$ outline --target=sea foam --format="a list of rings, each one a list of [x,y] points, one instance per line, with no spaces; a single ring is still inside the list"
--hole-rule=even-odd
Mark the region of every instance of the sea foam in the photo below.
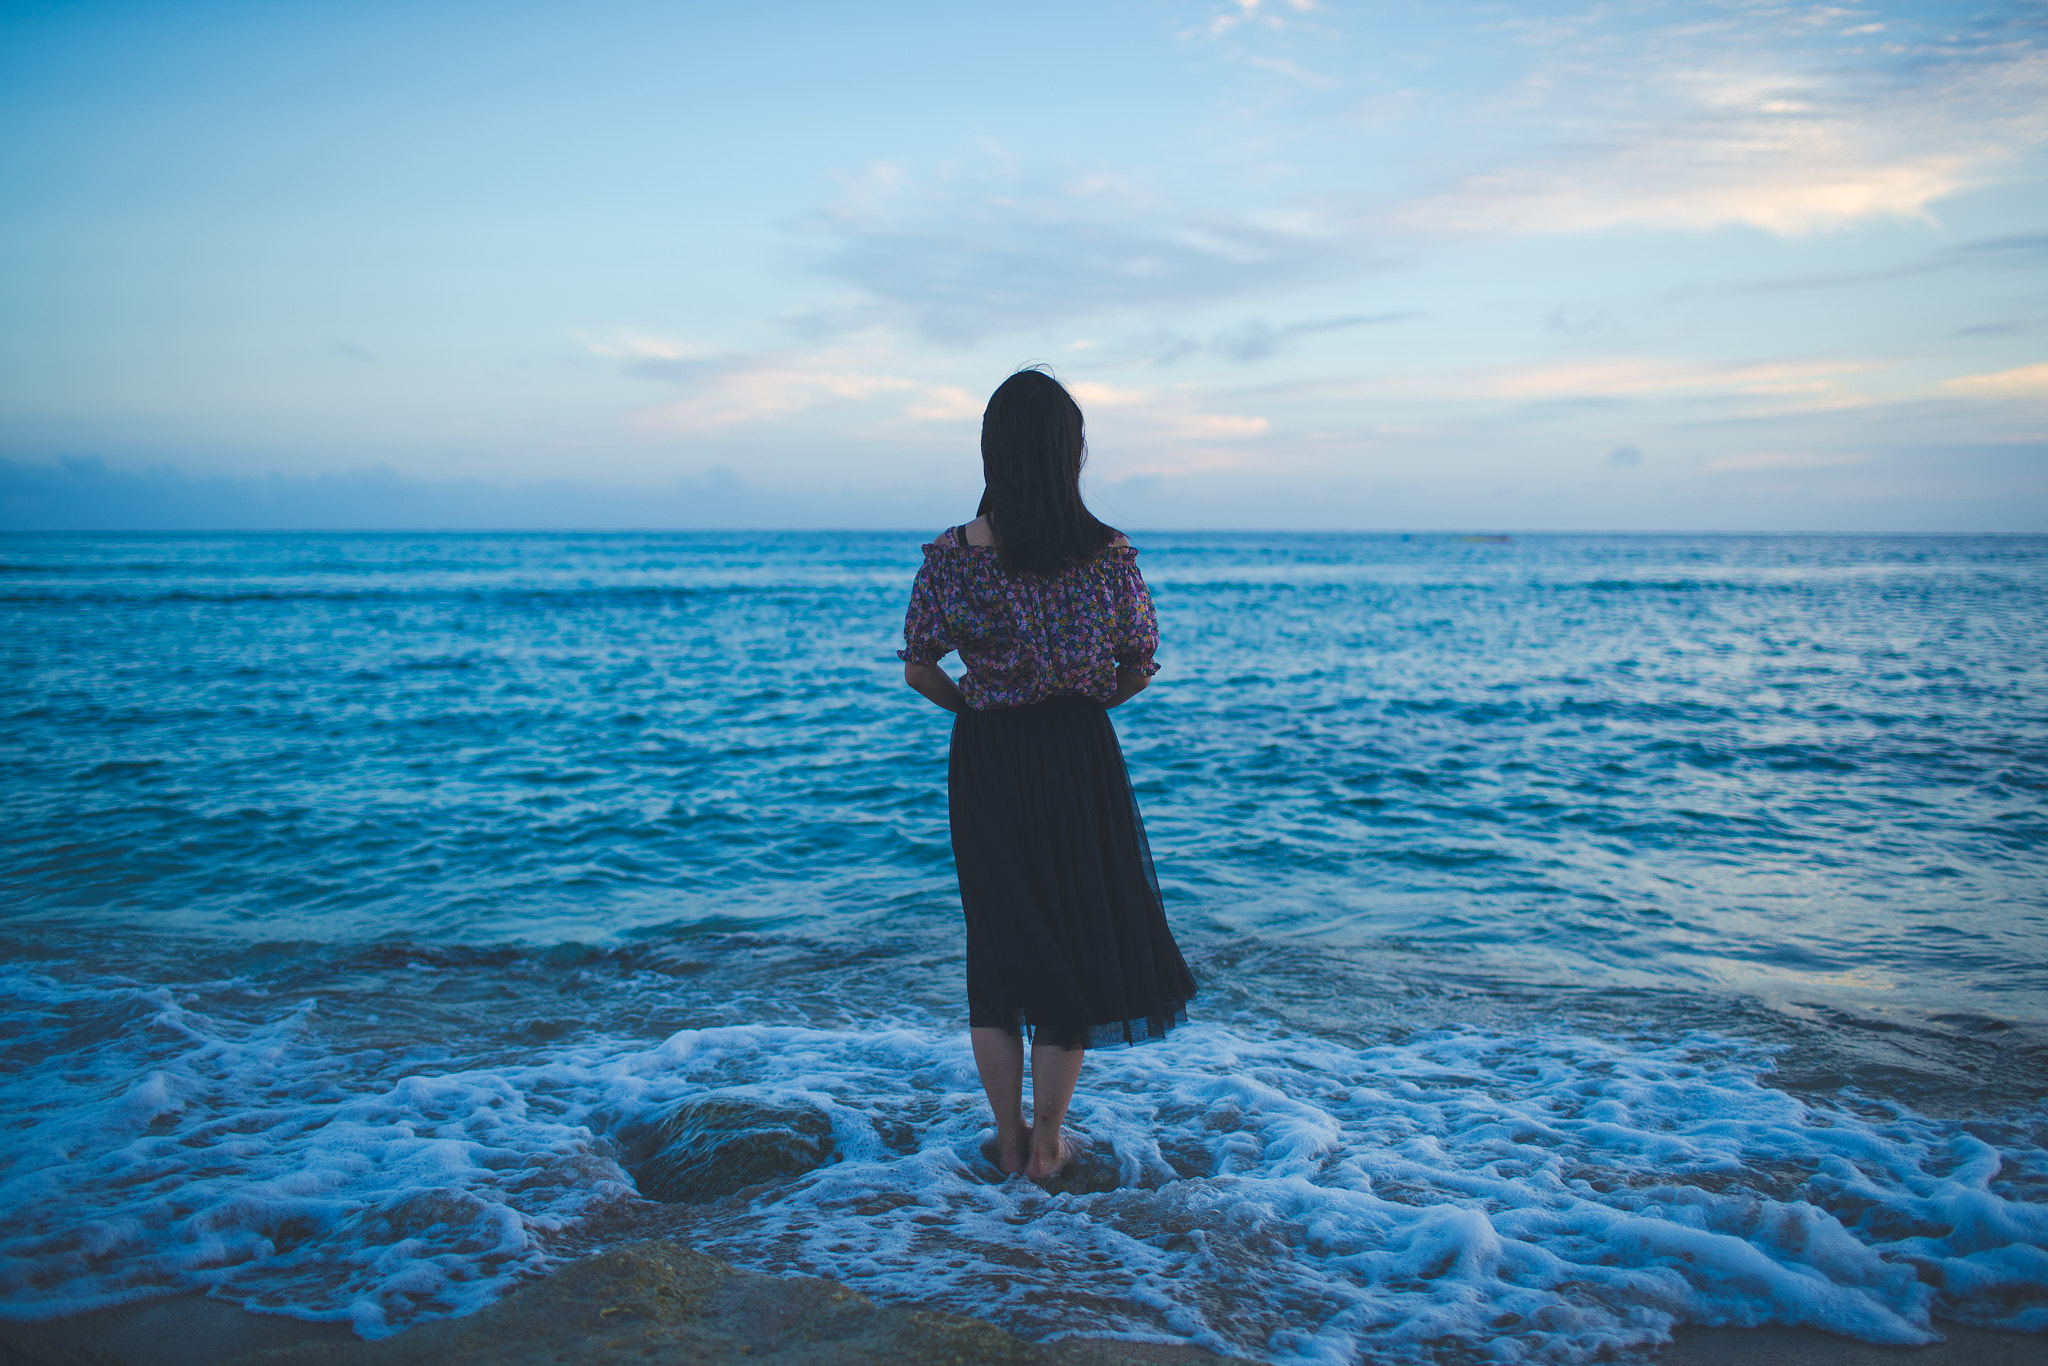
[[[17,967],[5,982],[19,1019],[68,1024],[83,1044],[0,1082],[17,1127],[1,1168],[0,1316],[36,1319],[171,1291],[202,1289],[254,1309],[349,1322],[370,1338],[481,1307],[644,1205],[622,1163],[632,1130],[677,1101],[709,1095],[810,1108],[830,1118],[834,1161],[805,1175],[672,1215],[696,1246],[746,1266],[833,1276],[875,1296],[982,1315],[1034,1338],[1078,1332],[1172,1337],[1283,1361],[1425,1360],[1452,1348],[1492,1361],[1581,1362],[1663,1341],[1676,1324],[1806,1325],[1879,1344],[1933,1341],[1937,1318],[2022,1331],[2048,1329],[2048,1157],[2034,1139],[2043,1112],[1967,1126],[1848,1096],[1828,1105],[1771,1087],[1769,1054],[1754,1043],[1704,1033],[1662,1040],[1445,1029],[1369,1046],[1199,1022],[1159,1045],[1090,1055],[1072,1119],[1090,1148],[1063,1189],[1004,1179],[985,1160],[987,1114],[964,1035],[915,1015],[856,1030],[753,1026],[681,1031],[652,1048],[621,1041],[565,1048],[541,1060],[409,1070],[390,1056],[329,1046],[314,1001],[231,1026],[134,982],[63,983]]]

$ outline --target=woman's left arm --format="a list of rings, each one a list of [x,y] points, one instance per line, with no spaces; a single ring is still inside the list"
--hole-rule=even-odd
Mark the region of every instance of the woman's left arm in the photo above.
[[[1159,668],[1154,656],[1159,643],[1156,616],[1149,592],[1135,563],[1126,562],[1126,574],[1119,591],[1120,626],[1113,658],[1116,665],[1116,689],[1104,706],[1114,708],[1143,691]],[[1122,537],[1117,537],[1117,544],[1129,545]]]
[[[1116,670],[1116,691],[1104,704],[1105,708],[1113,708],[1129,700],[1148,686],[1151,680],[1150,675],[1138,670],[1121,667]]]

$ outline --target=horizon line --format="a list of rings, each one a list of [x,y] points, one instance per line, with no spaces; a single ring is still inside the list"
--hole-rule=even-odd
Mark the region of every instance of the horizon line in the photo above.
[[[186,537],[199,536],[298,536],[697,535],[819,534],[888,537],[925,534],[922,529],[827,526],[646,526],[538,525],[411,527],[366,525],[349,527],[200,527],[0,528],[0,536],[43,537],[84,536]],[[1533,529],[1478,526],[1386,528],[1348,528],[1154,526],[1134,528],[1141,534],[1228,536],[1440,536],[1482,538],[1509,537],[1629,536],[1871,537],[1980,538],[2048,537],[2048,530],[1993,530],[1947,531],[1896,529],[1892,530],[1607,528]]]

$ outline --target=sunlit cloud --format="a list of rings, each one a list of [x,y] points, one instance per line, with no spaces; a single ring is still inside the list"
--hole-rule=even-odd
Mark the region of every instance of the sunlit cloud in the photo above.
[[[634,334],[603,340],[585,340],[590,353],[626,361],[628,373],[686,391],[684,397],[637,410],[634,425],[651,432],[698,432],[780,418],[832,403],[861,403],[884,395],[927,390],[916,380],[863,367],[866,356],[844,352],[807,355],[710,355],[687,343],[654,335]],[[943,394],[926,402],[945,402]]]
[[[980,419],[984,409],[984,401],[955,386],[936,385],[924,388],[920,396],[904,406],[904,415],[912,420],[924,422],[957,422]]]
[[[687,433],[773,422],[832,405],[862,404],[902,395],[894,420],[915,423],[963,422],[981,417],[984,401],[958,387],[875,368],[878,355],[855,350],[718,355],[683,340],[645,333],[619,333],[600,339],[580,338],[589,353],[621,361],[629,375],[684,391],[684,397],[635,409],[630,420],[644,432]]]
[[[1944,387],[1952,391],[1967,394],[2000,396],[2030,394],[2048,394],[2048,363],[2040,363],[1992,373],[1954,378],[1945,382]]]
[[[1890,79],[1858,82],[1841,73],[1756,72],[1752,65],[1652,69],[1620,108],[1558,110],[1560,148],[1519,155],[1513,163],[1474,173],[1451,187],[1391,210],[1388,222],[1414,233],[1574,233],[1628,227],[1697,231],[1738,224],[1785,236],[1812,234],[1875,218],[1927,219],[1936,202],[1997,177],[2018,154],[2048,139],[2048,59],[2002,52],[1960,63],[1899,88]]]
[[[1564,362],[1498,371],[1477,380],[1472,390],[1492,397],[1514,399],[1615,397],[1684,391],[1715,390],[1767,396],[1819,396],[1839,393],[1842,377],[1878,369],[1876,362],[1852,360],[1777,362],[1742,365],[1717,365],[1634,357],[1615,357]]]
[[[1085,381],[1068,386],[1087,414],[1109,411],[1119,434],[1147,448],[1162,440],[1202,444],[1242,442],[1267,435],[1272,425],[1264,416],[1201,411],[1200,397],[1186,391],[1114,386],[1106,383]],[[1189,468],[1185,458],[1167,461],[1163,467],[1157,459],[1142,467],[1149,473],[1169,466],[1177,470]],[[1205,467],[1219,463],[1216,458],[1202,457],[1197,462]],[[1129,465],[1123,466],[1125,474],[1133,471]]]
[[[711,354],[710,348],[680,340],[641,332],[621,331],[602,337],[593,337],[580,333],[573,335],[592,355],[638,362],[677,362],[699,359]]]
[[[846,372],[827,372],[768,366],[726,373],[710,391],[640,412],[639,423],[645,429],[675,432],[694,432],[781,417],[836,401],[857,402],[918,387],[914,381],[895,376]]]

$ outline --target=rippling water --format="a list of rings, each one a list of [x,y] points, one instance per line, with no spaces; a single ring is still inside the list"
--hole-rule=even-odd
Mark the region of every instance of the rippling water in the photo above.
[[[1139,538],[1165,641],[1156,686],[1116,713],[1176,926],[1202,985],[1190,1027],[1162,1046],[1091,1055],[1074,1117],[1095,1146],[1071,1188],[1045,1193],[988,1170],[964,1013],[943,784],[947,717],[902,688],[896,646],[915,535],[15,537],[0,541],[0,903],[6,918],[0,1315],[31,1317],[187,1287],[376,1334],[483,1303],[560,1256],[664,1230],[748,1265],[834,1275],[874,1294],[981,1313],[1032,1337],[1072,1330],[1180,1337],[1287,1361],[1453,1356],[1481,1341],[1545,1362],[1647,1348],[1676,1323],[1807,1323],[1876,1341],[1922,1341],[1942,1320],[2048,1329],[2048,651],[2048,541],[2033,538],[1441,537],[1156,534]],[[703,1100],[820,1117],[826,1163],[709,1204],[662,1205],[634,1188],[663,1115]]]

